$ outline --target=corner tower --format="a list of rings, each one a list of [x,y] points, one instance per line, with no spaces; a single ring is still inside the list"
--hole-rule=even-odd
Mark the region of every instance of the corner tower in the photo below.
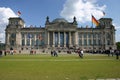
[[[23,29],[25,24],[25,23],[23,19],[19,17],[13,17],[15,18],[11,18],[7,19],[9,20],[9,22],[5,30],[5,32],[6,38],[5,36],[6,40],[5,38],[6,42],[5,40],[6,45],[6,49],[10,49],[8,48],[13,47],[15,49],[19,47],[21,43],[21,39],[20,41],[21,37],[20,31],[22,27]]]
[[[110,18],[102,18],[98,21],[100,22],[100,27],[102,31],[101,30],[102,40],[101,40],[103,47],[104,45],[104,49],[112,49],[110,48],[115,49],[116,49],[115,38],[115,30],[116,32],[115,28],[112,23],[112,19]]]

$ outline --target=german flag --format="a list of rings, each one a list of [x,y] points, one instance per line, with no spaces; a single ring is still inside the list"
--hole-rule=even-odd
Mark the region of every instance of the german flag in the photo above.
[[[93,15],[92,16],[92,23],[94,23],[97,27],[99,24],[99,23]]]
[[[19,12],[18,10],[17,15],[20,16],[21,14],[20,10]]]

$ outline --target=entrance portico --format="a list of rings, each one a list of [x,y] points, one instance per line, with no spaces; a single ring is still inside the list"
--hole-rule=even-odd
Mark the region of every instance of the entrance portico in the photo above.
[[[74,45],[75,45],[75,36],[72,35],[75,35],[75,32],[65,31],[64,32],[60,31],[48,31],[48,42],[47,40],[48,44],[47,42],[48,46],[53,47],[70,47]]]

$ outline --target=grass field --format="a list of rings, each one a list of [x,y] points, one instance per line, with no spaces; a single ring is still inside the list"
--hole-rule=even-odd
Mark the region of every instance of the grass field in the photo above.
[[[107,55],[99,54],[85,54],[84,58],[83,59],[79,58],[77,54],[59,54],[59,56],[57,57],[52,57],[48,54],[40,54],[38,55],[9,55],[0,57],[0,80],[80,80],[97,79],[115,78],[120,78],[120,60],[116,60],[115,56],[113,57],[108,57]]]

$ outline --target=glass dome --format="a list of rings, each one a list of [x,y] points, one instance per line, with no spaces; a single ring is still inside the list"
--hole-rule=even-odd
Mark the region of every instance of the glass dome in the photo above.
[[[57,18],[52,21],[54,23],[60,22],[64,22],[67,23],[68,21],[63,18]]]

